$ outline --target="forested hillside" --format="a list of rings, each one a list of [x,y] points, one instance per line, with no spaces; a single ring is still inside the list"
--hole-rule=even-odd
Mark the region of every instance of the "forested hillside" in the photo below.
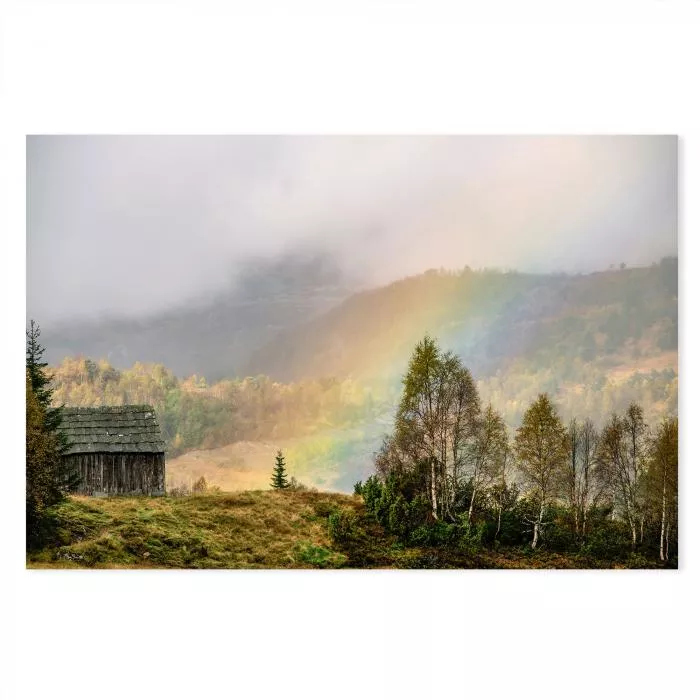
[[[518,425],[528,404],[542,391],[551,395],[565,421],[577,415],[601,419],[614,411],[623,412],[632,401],[639,403],[652,423],[677,412],[677,262],[674,257],[647,268],[623,269],[578,276],[463,271],[458,274],[434,271],[353,296],[325,314],[282,333],[243,364],[221,339],[230,329],[218,325],[213,339],[199,333],[195,342],[214,358],[219,368],[229,365],[243,368],[218,381],[207,381],[205,361],[202,370],[183,379],[162,363],[137,362],[121,370],[105,359],[67,358],[55,367],[56,403],[81,406],[148,402],[158,410],[170,460],[189,451],[224,447],[241,441],[271,443],[261,451],[266,454],[283,441],[296,473],[316,484],[348,491],[357,478],[366,478],[401,389],[401,378],[416,339],[429,332],[457,354],[473,374],[481,396],[499,411],[512,431]],[[231,450],[227,459],[239,460],[241,451]],[[144,359],[157,352],[149,346]],[[170,345],[178,346],[178,333]]]
[[[619,269],[586,275],[531,275],[514,272],[480,271],[445,272],[435,270],[396,282],[388,286],[355,295],[321,317],[286,332],[252,357],[247,373],[265,373],[285,381],[307,376],[398,376],[416,338],[425,332],[440,338],[464,358],[477,376],[488,376],[516,361],[530,369],[557,366],[565,379],[577,379],[579,369],[571,367],[573,359],[610,368],[624,362],[654,357],[677,348],[677,258],[668,258],[649,268]]]
[[[57,405],[86,406],[137,404],[149,404],[154,406],[159,415],[161,427],[171,458],[191,449],[207,449],[237,441],[279,440],[314,432],[330,426],[341,427],[369,420],[381,409],[375,402],[369,392],[351,380],[324,379],[285,384],[276,383],[266,377],[224,380],[210,385],[202,378],[195,375],[182,381],[162,365],[137,363],[128,370],[117,370],[104,360],[94,361],[84,358],[66,358],[53,372],[55,387],[54,401]]]
[[[298,325],[331,308],[351,293],[346,280],[328,256],[298,254],[271,259],[251,260],[238,274],[230,287],[214,298],[193,300],[192,304],[141,318],[118,318],[76,322],[60,325],[44,324],[43,334],[49,362],[56,365],[67,356],[84,356],[96,359],[105,358],[116,368],[125,369],[137,362],[163,364],[178,376],[201,375],[211,381],[239,375],[253,352],[276,336],[281,330]]]
[[[248,269],[232,289],[215,300],[137,321],[115,320],[44,329],[48,361],[57,365],[66,355],[105,358],[116,368],[125,369],[137,362],[163,364],[178,376],[200,375],[210,380],[263,374],[284,382],[307,378],[356,376],[393,381],[398,377],[415,339],[427,331],[456,350],[479,377],[491,376],[499,371],[530,372],[548,368],[562,381],[577,380],[584,364],[606,369],[646,362],[677,349],[677,258],[667,258],[651,267],[613,270],[585,275],[540,275],[492,271],[431,272],[353,295],[333,264],[324,257],[302,258],[286,257]]]

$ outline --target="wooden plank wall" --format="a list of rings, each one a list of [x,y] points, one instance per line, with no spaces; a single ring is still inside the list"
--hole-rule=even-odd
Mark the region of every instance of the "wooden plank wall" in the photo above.
[[[63,459],[80,475],[80,483],[76,492],[85,495],[106,495],[129,494],[165,495],[165,462],[163,453],[90,453],[65,455]]]

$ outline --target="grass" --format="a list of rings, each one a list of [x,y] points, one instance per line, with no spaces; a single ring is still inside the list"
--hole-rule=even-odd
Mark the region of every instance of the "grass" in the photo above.
[[[406,547],[385,532],[366,512],[361,498],[332,493],[266,490],[235,493],[220,493],[174,498],[121,497],[107,498],[71,497],[54,509],[55,537],[43,549],[27,554],[27,567],[34,568],[269,568],[275,569],[300,568],[627,568],[632,565],[600,561],[580,555],[566,555],[543,551],[533,552],[513,548],[496,551],[487,549],[465,550],[454,547]],[[329,516],[339,511],[349,514],[353,524],[350,532],[344,532],[342,541],[334,541],[329,532]]]
[[[346,557],[332,549],[325,518],[316,515],[313,508],[319,494],[308,492],[251,491],[234,494],[217,494],[172,498],[119,497],[102,499],[74,496],[55,508],[56,534],[54,541],[40,551],[30,553],[27,562],[29,567],[162,568],[309,568],[342,566]],[[339,494],[323,494],[323,500],[339,506],[353,499]]]

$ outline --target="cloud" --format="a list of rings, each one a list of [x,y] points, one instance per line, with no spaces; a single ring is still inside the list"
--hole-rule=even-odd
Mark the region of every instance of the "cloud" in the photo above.
[[[645,264],[676,251],[677,145],[676,137],[224,137],[40,136],[28,138],[29,194],[28,268],[28,312],[51,322],[107,314],[142,315],[223,290],[252,256],[281,256],[304,248],[321,249],[336,257],[346,271],[367,284],[378,284],[432,267],[494,266],[530,270],[591,270],[614,263]]]

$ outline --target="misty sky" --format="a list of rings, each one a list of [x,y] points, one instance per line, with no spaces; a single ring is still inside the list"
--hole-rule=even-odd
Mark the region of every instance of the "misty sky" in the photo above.
[[[614,264],[641,265],[677,253],[677,141],[675,137],[204,137],[28,136],[28,314],[44,323],[107,315],[143,315],[224,290],[252,257],[320,250],[334,256],[353,281],[368,286],[432,268],[496,267],[535,271],[590,271]]]

